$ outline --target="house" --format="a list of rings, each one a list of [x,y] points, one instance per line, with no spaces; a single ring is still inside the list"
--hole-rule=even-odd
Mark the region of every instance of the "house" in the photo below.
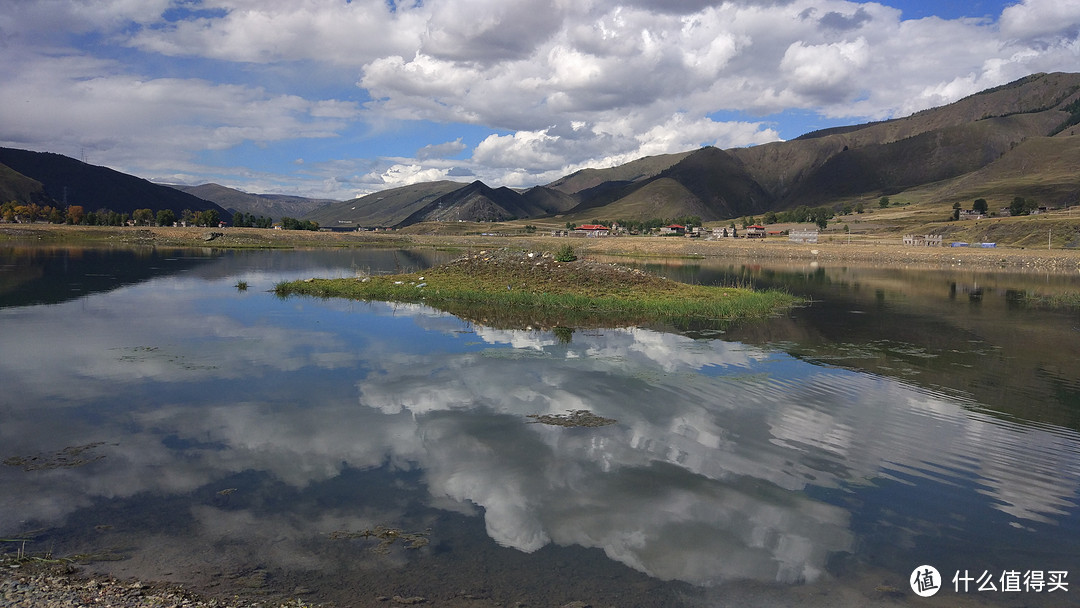
[[[943,239],[942,235],[918,235],[908,234],[903,236],[903,244],[910,246],[921,246],[930,247],[934,246],[938,247],[942,246]]]
[[[662,236],[671,235],[684,235],[686,230],[686,226],[675,224],[670,225],[661,227],[660,229],[660,233]]]
[[[746,227],[746,238],[760,238],[764,239],[766,236],[766,230],[763,226],[756,224]]]
[[[788,233],[789,241],[803,243],[817,243],[819,233],[817,230],[803,229],[793,229]]]
[[[576,235],[583,235],[589,237],[593,237],[606,236],[610,235],[610,228],[597,224],[587,224],[576,227],[574,230]]]

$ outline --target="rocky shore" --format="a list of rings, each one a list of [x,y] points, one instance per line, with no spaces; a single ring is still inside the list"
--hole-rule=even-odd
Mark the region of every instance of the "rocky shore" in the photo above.
[[[150,584],[139,581],[122,581],[108,577],[84,578],[76,568],[70,565],[18,565],[6,564],[0,574],[0,608],[71,608],[89,606],[108,608],[182,607],[187,608],[244,608],[299,607],[307,604],[293,600],[286,602],[256,602],[237,600],[224,600],[204,597],[174,585]]]

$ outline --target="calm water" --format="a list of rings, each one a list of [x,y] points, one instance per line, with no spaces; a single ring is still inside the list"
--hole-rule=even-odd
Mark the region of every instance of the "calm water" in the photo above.
[[[688,335],[646,327],[563,332],[488,329],[424,307],[276,297],[268,291],[277,280],[417,269],[448,259],[450,254],[408,251],[232,252],[24,249],[0,249],[0,508],[0,538],[27,538],[26,551],[96,555],[91,568],[120,575],[185,582],[213,592],[384,606],[378,598],[423,596],[436,606],[559,606],[577,599],[597,606],[1076,605],[1080,581],[1080,315],[1027,308],[1014,297],[1018,289],[1052,293],[1080,289],[1080,277],[813,267],[761,267],[726,262],[666,264],[654,269],[687,281],[780,286],[813,299],[811,304],[771,321]],[[1064,572],[1068,591],[1003,593],[1003,574]],[[610,426],[574,429],[535,423],[529,414],[560,414],[581,408],[618,421]],[[916,598],[907,579],[922,564],[934,565],[947,580],[935,598]],[[956,572],[990,576],[997,591],[953,590]]]

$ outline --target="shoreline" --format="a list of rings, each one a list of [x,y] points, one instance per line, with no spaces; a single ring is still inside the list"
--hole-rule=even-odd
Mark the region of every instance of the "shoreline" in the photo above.
[[[71,564],[46,563],[39,565],[21,564],[17,566],[0,561],[0,606],[33,606],[37,608],[60,608],[91,605],[103,608],[137,608],[153,606],[183,606],[187,608],[303,608],[313,606],[297,598],[271,597],[213,597],[183,584],[117,578],[107,575],[97,574]]]
[[[331,248],[403,248],[426,247],[468,250],[480,248],[510,248],[554,251],[569,243],[579,255],[601,255],[640,258],[736,259],[742,261],[845,263],[906,268],[939,269],[959,268],[992,271],[1009,271],[1066,274],[1080,273],[1080,249],[1062,249],[954,247],[915,247],[902,245],[896,238],[883,237],[846,242],[828,241],[816,244],[793,243],[781,238],[757,240],[738,239],[708,240],[694,238],[629,236],[591,238],[539,236],[428,235],[399,233],[285,231],[247,228],[93,227],[37,224],[33,225],[0,224],[0,244],[85,247],[162,247],[228,249],[308,249]]]

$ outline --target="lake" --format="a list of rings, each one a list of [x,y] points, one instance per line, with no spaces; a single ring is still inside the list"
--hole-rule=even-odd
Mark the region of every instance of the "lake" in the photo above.
[[[487,328],[422,306],[278,297],[269,292],[278,280],[419,270],[456,256],[433,250],[254,251],[91,249],[5,245],[0,250],[0,509],[0,550],[85,557],[91,571],[187,584],[210,593],[364,606],[422,597],[431,605],[474,606],[658,606],[1077,605],[1080,577],[1080,312],[1028,305],[1019,294],[1077,292],[1080,277],[953,270],[928,271],[817,264],[770,265],[728,260],[665,260],[637,264],[688,282],[778,287],[808,297],[809,303],[771,320],[680,332],[666,327],[559,330]],[[909,579],[925,564],[940,572],[939,593],[928,599],[917,598]],[[615,422],[602,427],[569,427],[543,423],[580,409]]]

